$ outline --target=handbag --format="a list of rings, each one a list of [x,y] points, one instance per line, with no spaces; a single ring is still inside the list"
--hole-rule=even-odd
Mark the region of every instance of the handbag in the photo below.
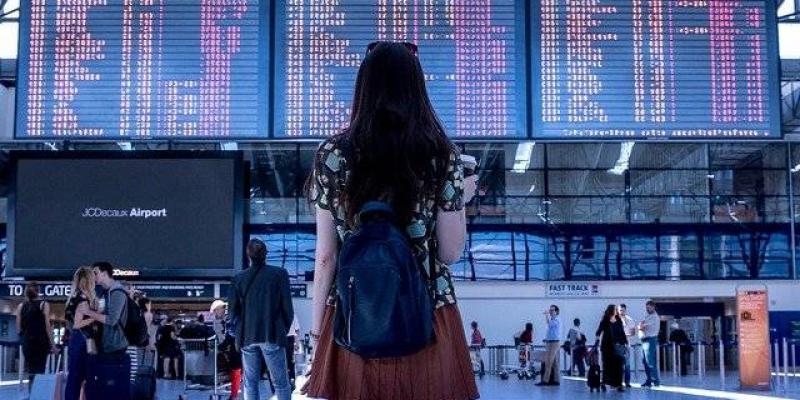
[[[627,345],[623,344],[616,343],[615,345],[614,343],[614,352],[616,356],[623,359],[628,357],[628,349]]]

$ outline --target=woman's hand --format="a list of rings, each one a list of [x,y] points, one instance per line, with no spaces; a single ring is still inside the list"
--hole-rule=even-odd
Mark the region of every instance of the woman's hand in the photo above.
[[[472,175],[464,178],[464,190],[463,201],[465,205],[469,203],[474,197],[476,193],[477,187],[477,175]]]

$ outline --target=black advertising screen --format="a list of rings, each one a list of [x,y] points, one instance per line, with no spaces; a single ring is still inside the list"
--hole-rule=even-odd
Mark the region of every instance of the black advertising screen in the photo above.
[[[219,277],[232,275],[240,266],[241,259],[244,193],[242,162],[238,155],[181,156],[177,153],[118,153],[92,154],[44,154],[16,153],[13,157],[14,166],[12,191],[9,197],[9,266],[13,275],[60,278],[69,276],[77,267],[101,260],[109,261],[129,276],[158,277]]]
[[[780,117],[775,0],[534,0],[531,24],[534,43],[532,56],[533,72],[533,137],[538,138],[579,138],[586,139],[654,137],[684,139],[707,138],[780,138]]]
[[[220,1],[216,0],[181,1],[79,0],[64,2],[30,0],[21,2],[20,37],[30,40],[20,40],[16,137],[23,139],[113,139],[184,138],[188,139],[257,138],[267,135],[268,95],[269,1],[251,0]]]
[[[453,137],[515,138],[525,136],[526,119],[524,2],[512,0],[448,1],[413,0],[407,1],[345,0],[279,0],[276,15],[276,69],[275,134],[286,137],[320,137],[338,133],[349,121],[355,77],[369,43],[378,40],[409,41],[418,44],[420,61],[426,74],[427,87],[432,103],[448,134]]]

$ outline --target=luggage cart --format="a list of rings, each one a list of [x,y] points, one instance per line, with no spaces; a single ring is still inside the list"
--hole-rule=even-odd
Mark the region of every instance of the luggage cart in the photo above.
[[[501,365],[499,375],[502,380],[507,380],[511,374],[516,374],[519,380],[533,380],[539,373],[536,368],[536,360],[543,360],[544,358],[543,350],[539,349],[528,343],[523,343],[515,348],[517,352],[517,359],[519,361],[515,364],[509,364]]]
[[[209,400],[217,400],[221,399],[226,395],[230,395],[230,392],[225,393],[220,377],[226,377],[227,374],[220,374],[218,366],[218,360],[219,352],[218,350],[219,342],[216,336],[205,339],[178,339],[183,356],[184,361],[183,376],[184,386],[183,393],[177,398],[180,400],[188,400],[188,392],[192,390],[205,391],[213,391],[209,396]],[[211,377],[210,382],[190,383],[190,377],[207,377]]]

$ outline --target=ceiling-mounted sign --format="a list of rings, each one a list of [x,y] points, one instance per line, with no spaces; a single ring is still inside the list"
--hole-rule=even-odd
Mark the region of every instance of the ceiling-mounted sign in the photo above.
[[[545,296],[548,297],[600,297],[600,291],[599,284],[593,283],[553,283],[551,284],[547,284]]]
[[[307,298],[308,294],[308,288],[306,283],[290,283],[290,293],[293,298]],[[220,284],[220,289],[219,293],[222,298],[227,298],[230,294],[229,292],[231,287],[230,284]]]
[[[161,283],[149,284],[137,284],[133,285],[134,289],[143,292],[149,299],[171,300],[175,299],[186,300],[190,300],[195,299],[199,300],[206,299],[214,299],[214,284],[195,284],[191,283],[181,284],[159,284]]]
[[[290,288],[291,296],[294,298],[306,298],[307,296],[307,284],[303,283],[292,283],[290,284]]]
[[[62,283],[39,283],[39,294],[41,298],[51,300],[56,299],[65,299],[69,297],[71,293],[71,284],[66,282]],[[25,288],[28,284],[24,282],[2,282],[0,285],[0,297],[5,298],[17,298],[22,299],[25,295]]]

